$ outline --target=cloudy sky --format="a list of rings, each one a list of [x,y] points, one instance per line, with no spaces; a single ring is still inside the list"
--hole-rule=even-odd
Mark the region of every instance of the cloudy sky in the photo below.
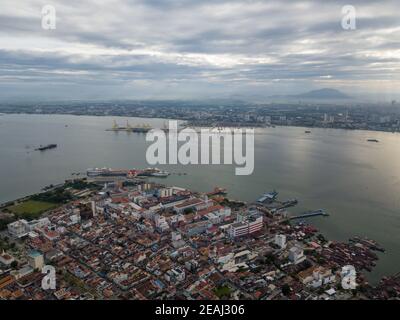
[[[43,0],[0,0],[0,98],[83,99],[112,99],[116,98],[139,99],[241,97],[260,97],[281,94],[296,94],[312,89],[331,87],[352,94],[388,99],[396,98],[400,90],[400,19],[399,0],[294,1],[220,0]],[[342,25],[342,7],[349,4],[356,8],[356,30],[343,30]],[[56,30],[42,29],[42,9],[43,5],[52,5],[56,10]]]

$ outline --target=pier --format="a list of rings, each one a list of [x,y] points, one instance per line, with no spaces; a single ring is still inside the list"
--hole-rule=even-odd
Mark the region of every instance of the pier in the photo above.
[[[318,209],[318,210],[307,212],[303,214],[297,216],[291,217],[290,216],[289,220],[294,220],[299,219],[312,217],[317,216],[329,216],[328,212],[327,214],[323,209]]]

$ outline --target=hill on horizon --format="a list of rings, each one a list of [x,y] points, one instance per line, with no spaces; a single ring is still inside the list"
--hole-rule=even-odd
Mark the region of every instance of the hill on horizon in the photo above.
[[[352,98],[348,95],[336,89],[328,88],[322,88],[324,89],[319,89],[310,91],[302,94],[294,95],[290,95],[290,97],[300,98],[315,99],[350,99]]]

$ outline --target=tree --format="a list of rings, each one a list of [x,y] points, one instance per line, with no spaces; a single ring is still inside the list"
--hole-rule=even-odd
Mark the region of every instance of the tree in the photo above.
[[[186,215],[194,212],[193,208],[187,208],[184,210],[184,214]]]
[[[284,284],[281,289],[282,290],[282,294],[286,296],[288,296],[290,294],[291,290],[290,286],[288,284]]]

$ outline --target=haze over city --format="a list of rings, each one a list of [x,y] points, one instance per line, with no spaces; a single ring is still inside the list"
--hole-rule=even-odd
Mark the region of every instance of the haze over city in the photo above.
[[[102,3],[95,1],[19,1],[3,0],[1,6],[0,27],[0,98],[4,100],[27,100],[31,99],[54,100],[87,99],[178,99],[235,98],[247,100],[260,100],[277,95],[291,95],[322,88],[334,88],[354,97],[378,101],[390,101],[399,97],[395,90],[400,84],[399,68],[400,64],[400,15],[397,1],[287,1],[177,1],[125,1],[115,0]],[[48,4],[55,6],[57,19],[55,31],[42,29],[42,7]],[[342,29],[342,7],[349,4],[356,8],[356,30]]]

